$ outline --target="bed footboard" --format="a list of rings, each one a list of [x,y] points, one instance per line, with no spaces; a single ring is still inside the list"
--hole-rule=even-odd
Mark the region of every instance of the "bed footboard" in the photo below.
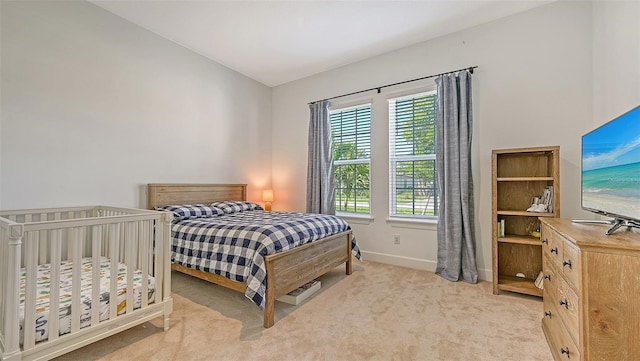
[[[306,283],[330,271],[344,262],[347,276],[352,273],[351,245],[352,231],[346,231],[293,249],[287,252],[265,256],[267,280],[264,314],[264,327],[268,328],[274,325],[275,321],[274,310],[275,300],[283,295],[288,293]]]
[[[170,292],[170,228],[172,217],[170,213],[100,206],[96,207],[28,210],[0,212],[0,359],[7,361],[41,359],[55,357],[159,316],[163,317],[165,331],[169,326],[169,316],[173,310]],[[43,280],[49,279],[49,285],[43,286]]]

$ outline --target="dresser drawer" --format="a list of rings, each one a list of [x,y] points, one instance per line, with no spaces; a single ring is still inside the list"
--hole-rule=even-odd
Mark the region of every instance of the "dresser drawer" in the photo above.
[[[560,318],[554,314],[554,305],[549,305],[548,309],[545,301],[545,304],[545,316],[542,321],[545,333],[549,342],[549,345],[555,360],[580,360],[580,350],[572,340]],[[550,316],[546,314],[548,312],[550,312]]]
[[[551,324],[555,325],[556,322],[562,322],[559,314],[557,308],[557,302],[555,301],[555,297],[546,297],[546,294],[543,300],[543,319],[547,319],[552,320]],[[551,330],[555,330],[554,326]],[[545,287],[545,291],[547,291],[546,289]]]
[[[564,239],[548,228],[544,227],[542,230],[541,239],[543,251],[543,255],[547,255],[552,262],[559,267],[562,265],[561,261]]]
[[[561,277],[558,273],[555,266],[549,256],[546,253],[543,257],[543,280],[544,284],[543,291],[543,299],[546,300],[549,298],[554,301],[554,305],[558,298],[558,292],[560,277]]]
[[[563,245],[562,258],[562,271],[570,285],[574,290],[578,290],[579,288],[581,269],[580,253],[578,248],[572,243],[566,240],[565,240]]]
[[[567,283],[564,279],[561,279],[557,294],[558,296],[556,306],[557,311],[565,326],[570,336],[577,345],[579,345],[579,317],[580,315],[579,310],[580,306],[578,297],[571,287]]]
[[[580,252],[577,246],[554,231],[544,227],[542,233],[543,254],[547,256],[552,264],[556,266],[558,271],[564,275],[571,286],[575,290],[579,290],[580,275],[581,271]]]

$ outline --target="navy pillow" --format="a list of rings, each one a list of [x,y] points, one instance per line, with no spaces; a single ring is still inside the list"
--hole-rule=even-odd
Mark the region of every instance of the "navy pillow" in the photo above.
[[[226,214],[245,211],[254,210],[263,210],[262,206],[258,204],[252,202],[244,201],[218,201],[220,202],[215,202],[210,205],[221,210]]]
[[[169,205],[157,207],[154,208],[159,211],[170,211],[174,213],[174,220],[182,220],[191,219],[212,217],[224,214],[222,210],[218,208],[207,205],[201,204],[197,204],[193,205]]]

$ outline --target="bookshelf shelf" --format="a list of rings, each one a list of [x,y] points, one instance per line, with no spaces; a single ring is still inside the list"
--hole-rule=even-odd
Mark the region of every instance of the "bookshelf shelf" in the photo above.
[[[535,286],[533,279],[521,278],[513,276],[502,275],[499,279],[501,280],[497,287],[502,290],[543,297],[543,291]]]
[[[501,237],[497,239],[497,242],[512,243],[519,244],[523,244],[535,246],[541,246],[541,242],[539,238],[531,236],[527,236],[511,235],[507,234],[505,237]]]
[[[552,181],[554,177],[503,177],[495,179],[498,182],[516,182],[521,181],[519,182],[530,181]]]
[[[539,217],[560,217],[559,149],[559,146],[539,147],[492,150],[492,209],[493,293],[498,295],[501,290],[538,296],[542,296],[543,292],[535,286],[535,280],[542,269],[542,247],[539,237],[532,236],[533,232],[540,231]],[[533,212],[527,211],[536,197],[544,199],[544,203],[550,205],[549,212]],[[524,278],[515,275],[524,274]]]
[[[519,216],[540,217],[555,217],[555,213],[543,212],[529,212],[525,211],[509,210],[502,210],[495,212],[499,215],[508,215]]]

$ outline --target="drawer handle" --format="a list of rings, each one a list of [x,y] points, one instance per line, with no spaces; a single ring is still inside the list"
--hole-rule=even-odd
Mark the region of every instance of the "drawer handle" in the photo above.
[[[552,315],[551,311],[545,311],[545,317],[549,317],[550,320],[552,316]]]
[[[558,255],[558,248],[556,247],[552,248],[551,248],[550,252],[552,253],[556,253],[554,254]]]
[[[571,268],[572,270],[572,264],[571,260],[563,260],[563,266],[568,266],[570,270]]]
[[[560,305],[566,307],[564,308],[568,309],[568,301],[565,299],[561,300],[559,303]]]
[[[543,277],[549,281],[551,281],[551,274],[548,274]]]
[[[570,352],[568,347],[563,347],[565,348],[561,348],[561,354],[566,354],[568,359],[570,356]]]
[[[548,239],[545,238],[540,241],[544,244],[548,244]]]

